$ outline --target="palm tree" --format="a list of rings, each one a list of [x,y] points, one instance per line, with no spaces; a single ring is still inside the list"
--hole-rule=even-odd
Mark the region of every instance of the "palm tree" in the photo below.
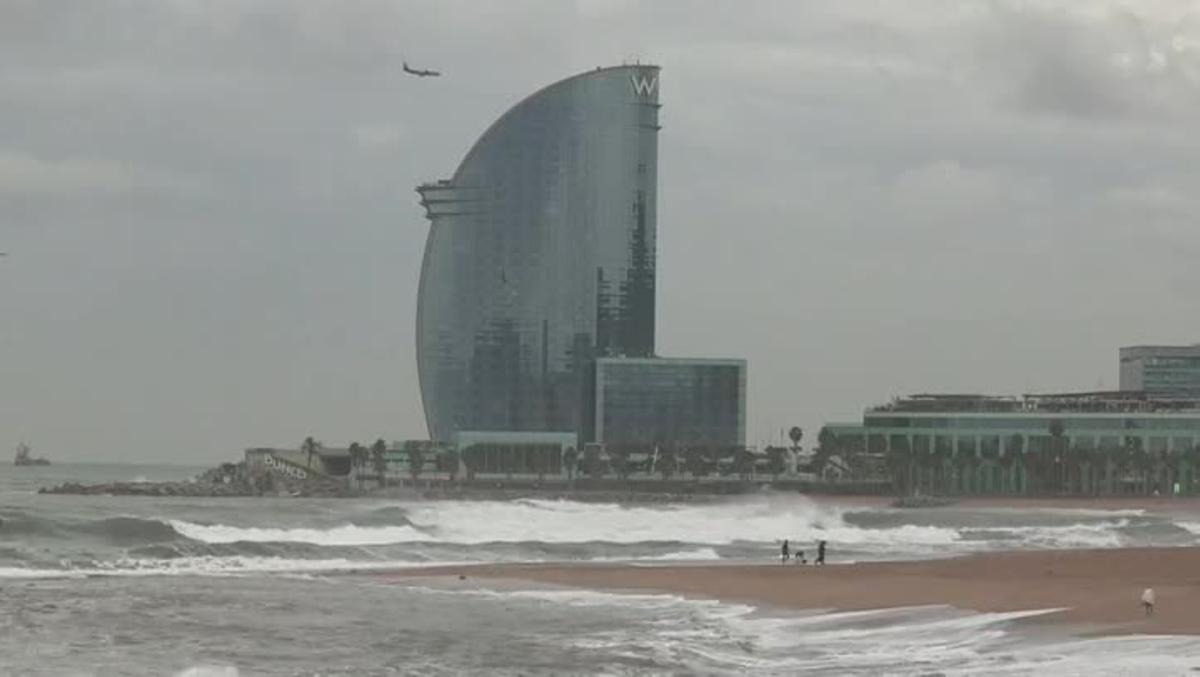
[[[784,455],[786,450],[781,447],[772,446],[767,448],[768,468],[773,480],[778,480],[778,476],[785,470],[785,462]]]
[[[692,479],[697,481],[703,472],[703,455],[700,447],[690,446],[683,449],[682,462],[684,471],[691,475]]]
[[[371,461],[378,478],[379,486],[382,487],[386,486],[386,482],[387,460],[386,456],[387,446],[383,439],[380,438],[375,441],[370,450]]]
[[[466,471],[466,477],[467,481],[474,481],[477,472],[480,466],[480,458],[481,451],[478,445],[470,445],[460,453],[461,457],[462,463]]]
[[[456,481],[459,470],[460,460],[460,454],[456,448],[451,447],[444,450],[438,457],[438,464],[441,470],[447,473],[448,479],[452,482]]]
[[[963,493],[969,493],[971,489],[971,483],[968,478],[972,475],[977,464],[977,458],[973,452],[968,452],[956,448],[954,451],[953,462],[955,466],[959,489]]]
[[[317,455],[322,447],[321,443],[315,440],[312,436],[307,436],[302,445],[301,450],[306,456],[306,466],[310,471],[314,470],[313,463],[313,457]]]
[[[823,478],[824,471],[829,459],[840,452],[839,441],[836,434],[827,427],[823,427],[818,434],[818,445],[811,460],[810,469],[818,478]]]
[[[677,460],[674,448],[669,445],[660,449],[658,458],[657,467],[664,480],[670,479],[677,469]]]
[[[594,445],[586,445],[584,450],[583,461],[584,472],[594,478],[600,477],[602,470],[600,460],[600,454],[598,446]]]
[[[735,468],[741,480],[748,481],[752,475],[754,462],[754,455],[749,449],[743,448],[738,448],[735,453]]]
[[[1061,419],[1051,419],[1048,425],[1051,442],[1050,456],[1047,460],[1051,462],[1051,476],[1047,480],[1048,488],[1052,488],[1057,493],[1062,491],[1062,469],[1064,465],[1066,450],[1064,435],[1065,427]]]
[[[573,446],[569,446],[563,452],[563,466],[567,475],[568,480],[573,486],[579,457],[577,449]]]
[[[803,436],[803,430],[798,426],[793,426],[788,432],[788,436],[792,443],[792,453],[798,458],[800,451],[800,443]]]
[[[365,447],[357,442],[351,442],[348,449],[352,468],[360,489],[362,488],[362,470],[366,464],[367,454]]]
[[[897,446],[888,448],[886,452],[886,464],[892,479],[893,487],[899,496],[911,493],[912,489],[910,481],[911,454],[906,453]]]
[[[1019,470],[1024,468],[1025,444],[1025,437],[1019,434],[1012,434],[1005,441],[1004,455],[1011,458],[1011,468],[1010,472],[1011,478],[1011,485],[1015,493],[1019,488],[1019,483],[1017,477]],[[1028,482],[1027,476],[1025,481]]]
[[[415,486],[423,470],[425,460],[424,451],[421,444],[416,443],[406,445],[409,464],[409,469],[413,484]]]

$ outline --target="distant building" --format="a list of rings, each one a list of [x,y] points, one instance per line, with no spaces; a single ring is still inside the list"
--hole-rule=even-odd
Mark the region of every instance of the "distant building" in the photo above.
[[[746,435],[746,361],[737,359],[636,358],[601,358],[596,360],[592,428],[588,432],[588,440],[603,444],[608,448],[619,446],[643,452],[658,446],[723,448],[744,447]]]
[[[1173,398],[1200,398],[1200,344],[1188,346],[1133,346],[1120,348],[1120,390],[1125,391],[1143,391],[1154,397]]]
[[[593,357],[608,355],[647,356],[654,355],[659,67],[647,65],[628,65],[587,71],[550,85],[525,98],[497,119],[470,148],[452,177],[417,187],[430,224],[418,291],[416,347],[420,388],[431,440],[450,441],[456,431],[578,431],[584,410],[585,382]]]
[[[481,458],[482,467],[499,472],[541,472],[551,448],[570,435],[574,449],[599,453],[605,443],[633,446],[745,446],[745,362],[738,360],[681,360],[656,357],[656,244],[660,68],[638,64],[590,70],[539,89],[503,114],[474,143],[451,177],[416,187],[429,224],[418,294],[416,334],[418,376],[430,438]]]
[[[1142,392],[1101,392],[1001,397],[978,395],[916,395],[868,410],[863,416],[867,452],[887,456],[896,485],[903,490],[933,493],[1073,494],[1172,493],[1196,493],[1200,442],[1200,400],[1152,397]]]

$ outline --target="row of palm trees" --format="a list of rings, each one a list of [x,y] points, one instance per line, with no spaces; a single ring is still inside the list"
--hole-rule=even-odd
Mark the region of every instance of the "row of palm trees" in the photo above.
[[[613,475],[623,480],[637,474],[658,475],[665,479],[688,476],[697,479],[713,476],[735,476],[748,481],[758,469],[777,478],[787,467],[787,449],[780,447],[768,447],[764,458],[743,447],[729,446],[702,447],[696,446],[676,448],[668,444],[655,448],[616,446],[610,447],[602,453],[599,447],[587,445],[582,453],[570,447],[563,454],[563,468],[569,479],[573,479],[578,473],[597,478]]]
[[[373,473],[381,487],[387,485],[388,457],[388,445],[381,437],[368,447],[356,441],[350,443],[348,447],[351,469],[360,486],[368,473]],[[414,482],[419,479],[429,459],[423,445],[419,443],[407,443],[404,448],[407,456],[409,473]],[[458,453],[453,450],[444,450],[436,458],[438,469],[445,471],[452,481],[458,476]],[[310,436],[305,439],[301,446],[301,451],[305,454],[307,467],[311,470],[317,470],[314,460],[324,448],[323,444]]]
[[[376,475],[380,486],[386,486],[387,457],[386,459],[387,445],[383,439],[377,439],[369,448],[356,441],[350,443],[348,450],[350,458],[352,471],[360,486],[363,482],[364,471],[369,465]]]

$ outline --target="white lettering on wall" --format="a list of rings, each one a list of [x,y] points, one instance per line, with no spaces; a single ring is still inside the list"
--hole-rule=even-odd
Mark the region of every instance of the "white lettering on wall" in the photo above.
[[[636,95],[641,96],[648,96],[654,93],[657,87],[657,76],[649,77],[642,76],[640,77],[636,74],[631,74],[630,78]]]

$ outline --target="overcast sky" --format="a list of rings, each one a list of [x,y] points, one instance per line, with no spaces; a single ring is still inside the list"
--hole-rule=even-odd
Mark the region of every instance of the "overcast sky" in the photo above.
[[[1172,1],[616,2],[597,0],[476,2],[133,0],[9,0],[0,4],[0,249],[11,253],[0,261],[0,451],[24,439],[57,460],[210,461],[235,458],[251,445],[293,445],[310,433],[329,443],[425,436],[414,359],[415,288],[427,225],[412,186],[448,175],[486,126],[525,94],[578,71],[637,59],[662,65],[659,227],[659,353],[674,356],[743,356],[749,360],[749,442],[777,440],[781,428],[800,423],[811,441],[823,420],[856,420],[864,406],[914,391],[1047,391],[1117,387],[1117,348],[1124,343],[1200,341],[1200,1]],[[401,61],[445,71],[443,79],[415,79],[401,74]]]

